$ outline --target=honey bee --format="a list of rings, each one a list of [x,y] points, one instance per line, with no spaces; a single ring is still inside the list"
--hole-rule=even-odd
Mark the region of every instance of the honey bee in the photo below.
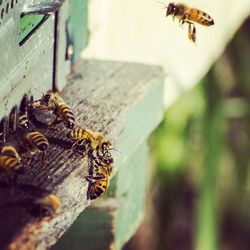
[[[37,217],[53,217],[60,212],[61,208],[61,202],[59,198],[55,195],[53,194],[51,194],[49,195],[39,199],[35,200],[31,210],[30,209],[31,214]]]
[[[87,199],[93,200],[104,194],[107,190],[109,183],[109,179],[112,173],[113,167],[112,165],[106,165],[105,167],[101,167],[97,165],[93,164],[90,169],[90,174],[89,176],[85,176],[86,180],[89,181],[89,185],[87,193]]]
[[[10,183],[12,182],[9,175],[7,175],[11,172],[15,172],[15,177],[14,182],[16,182],[17,175],[16,174],[18,173],[22,173],[23,168],[22,167],[21,162],[21,158],[17,151],[14,147],[9,145],[5,145],[1,150],[0,159],[0,169],[4,172]]]
[[[40,100],[33,102],[31,106],[32,106],[33,111],[32,112],[35,110],[41,110],[39,111],[47,110],[55,114],[57,118],[52,122],[48,125],[48,127],[52,127],[61,122],[69,129],[73,129],[75,125],[75,118],[73,113],[69,106],[67,105],[59,94],[60,93],[56,92],[48,91]]]
[[[99,165],[105,164],[109,164],[113,163],[113,159],[110,153],[111,145],[110,141],[102,134],[98,132],[94,132],[86,128],[77,127],[68,133],[69,138],[75,142],[72,146],[72,148],[77,148],[75,149],[82,151],[85,155],[85,153],[90,157],[96,159],[96,161],[99,161]]]
[[[27,96],[28,95],[25,95],[22,100],[20,105],[19,112],[16,105],[13,107],[10,113],[9,118],[8,125],[9,123],[9,130],[7,130],[11,133],[15,133],[17,129],[18,128],[20,127],[24,129],[28,129],[29,127],[28,110],[29,100]]]
[[[16,132],[17,127],[18,115],[17,106],[15,105],[12,109],[9,116],[9,131],[12,133]]]
[[[29,127],[28,109],[29,107],[29,100],[27,95],[25,95],[22,100],[20,105],[19,114],[19,126],[24,129],[28,129]]]
[[[23,147],[25,152],[24,155],[29,158],[29,160],[27,164],[28,165],[30,164],[33,158],[34,154],[38,152],[42,152],[42,161],[44,165],[46,162],[46,150],[48,149],[49,145],[49,143],[47,139],[42,133],[36,131],[34,132],[30,132],[26,133],[25,138],[27,142]]]
[[[166,9],[167,9],[166,13],[166,17],[170,15],[173,17],[173,21],[174,20],[176,16],[179,20],[180,24],[182,24],[186,23],[189,25],[188,32],[188,37],[191,41],[195,43],[196,41],[196,30],[195,26],[193,22],[206,26],[210,26],[214,24],[214,21],[211,16],[204,12],[204,11],[189,7],[184,4],[178,3],[180,4],[169,3],[168,6],[163,3]]]
[[[3,144],[7,141],[6,140],[8,133],[8,121],[7,117],[3,117],[0,122],[0,143]]]

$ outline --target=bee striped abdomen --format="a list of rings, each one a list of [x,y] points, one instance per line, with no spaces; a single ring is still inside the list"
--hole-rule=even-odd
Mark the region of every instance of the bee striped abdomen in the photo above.
[[[52,217],[59,213],[61,209],[61,202],[59,198],[55,195],[53,194],[51,194],[47,196],[37,200],[34,202],[33,207],[30,211],[34,216],[39,217]]]
[[[28,119],[27,114],[20,112],[19,115],[19,124],[22,128],[27,129],[29,128],[29,123]]]
[[[203,11],[196,9],[191,9],[190,13],[188,17],[188,20],[193,21],[206,26],[209,26],[214,24],[214,22],[211,16],[206,13]]]
[[[87,198],[92,200],[97,198],[103,194],[107,189],[108,183],[108,179],[104,177],[103,178],[103,179],[98,180],[90,184],[87,194]]]
[[[20,157],[16,150],[13,146],[4,146],[1,151],[0,160],[0,167],[6,170],[16,170],[20,168],[21,167],[20,158]]]
[[[70,139],[75,140],[83,139],[84,137],[84,130],[82,128],[76,127],[78,128],[73,129],[69,134]]]
[[[32,146],[37,148],[41,151],[44,151],[48,149],[49,144],[47,138],[39,132],[30,132],[29,134],[28,132],[27,139]]]
[[[71,110],[66,104],[62,103],[60,104],[58,104],[57,113],[58,117],[60,117],[63,121],[63,122],[67,128],[73,129],[75,125],[75,120],[73,112]]]
[[[97,198],[102,195],[106,192],[109,184],[109,178],[112,172],[113,168],[113,166],[112,165],[108,165],[104,166],[96,165],[96,162],[92,161],[90,165],[89,170],[90,176],[85,177],[89,182],[89,187],[87,193],[87,198],[92,200]]]
[[[16,158],[15,158],[8,156],[0,156],[0,165],[3,169],[8,170],[18,170],[21,166],[21,165],[20,161]]]

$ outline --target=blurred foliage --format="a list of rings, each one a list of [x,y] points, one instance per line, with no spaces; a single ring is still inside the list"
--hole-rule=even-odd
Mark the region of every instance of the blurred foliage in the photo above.
[[[249,18],[237,33],[222,55],[199,85],[183,97],[166,112],[164,120],[152,137],[151,143],[154,157],[157,165],[157,170],[153,185],[157,190],[153,197],[153,205],[154,215],[151,219],[152,233],[157,238],[154,249],[186,250],[190,249],[203,250],[245,250],[250,249],[250,125],[250,21]],[[138,233],[124,249],[149,249],[140,242],[140,248],[134,246],[142,227]],[[143,237],[139,237],[141,242]]]

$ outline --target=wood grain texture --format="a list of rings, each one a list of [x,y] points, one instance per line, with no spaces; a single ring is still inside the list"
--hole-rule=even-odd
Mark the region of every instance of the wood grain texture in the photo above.
[[[68,131],[61,125],[45,134],[55,143],[50,145],[48,156],[49,164],[44,168],[38,158],[34,160],[31,167],[19,178],[16,190],[10,190],[1,176],[0,185],[1,190],[0,195],[0,249],[45,249],[55,243],[60,236],[64,233],[77,217],[90,203],[86,198],[88,184],[83,177],[87,174],[87,161],[82,159],[71,150],[67,148],[67,142],[66,135]],[[115,167],[120,168],[139,143],[144,140],[161,120],[163,111],[162,96],[163,73],[160,67],[137,64],[109,62],[104,62],[91,60],[79,62],[76,66],[75,74],[63,91],[64,100],[73,108],[78,124],[103,133],[110,138],[113,143],[122,153],[114,153]],[[27,201],[43,195],[46,193],[53,193],[60,197],[62,204],[62,210],[60,214],[51,220],[43,220],[32,217],[27,211]],[[60,140],[65,143],[57,144]],[[143,109],[145,103],[147,109]]]

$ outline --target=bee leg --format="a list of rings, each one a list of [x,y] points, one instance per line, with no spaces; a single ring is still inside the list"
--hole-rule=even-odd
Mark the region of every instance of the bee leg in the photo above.
[[[184,26],[182,25],[186,23],[186,17],[185,16],[179,19],[179,24],[182,28]]]
[[[76,152],[80,154],[84,157],[85,157],[87,152],[85,142],[81,139],[72,144],[71,148],[76,151]]]
[[[98,197],[96,196],[93,194],[92,195],[93,191],[93,184],[95,183],[91,182],[90,182],[88,187],[87,194],[87,198],[88,200],[92,200],[96,198]]]
[[[101,175],[99,176],[95,176],[87,175],[89,176],[84,176],[85,179],[90,182],[96,182],[94,181],[105,179],[105,177]]]
[[[94,172],[94,168],[92,164],[91,165],[91,161],[88,161],[88,168],[89,176],[93,176]],[[86,177],[87,177],[87,176],[86,175]]]
[[[191,41],[195,43],[196,41],[196,29],[193,23],[189,22],[187,23],[189,24],[188,31],[188,37]]]
[[[192,40],[195,44],[196,40],[196,30],[195,26],[193,26],[192,35]]]
[[[46,152],[42,152],[41,155],[41,157],[42,165],[46,167],[48,165],[49,161],[47,160],[47,156]]]
[[[30,166],[34,156],[34,154],[29,154],[28,153],[27,158],[28,159],[26,165],[29,166]]]

